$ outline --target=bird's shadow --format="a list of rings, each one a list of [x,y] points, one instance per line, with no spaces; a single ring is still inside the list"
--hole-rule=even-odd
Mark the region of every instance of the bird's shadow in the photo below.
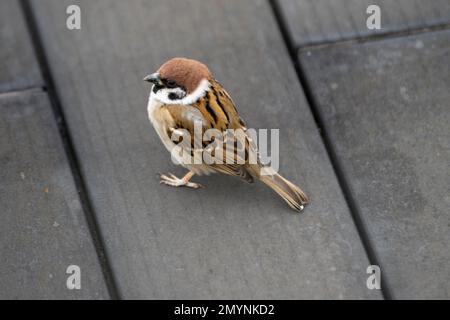
[[[241,211],[254,211],[259,212],[264,211],[279,215],[281,213],[292,213],[292,211],[277,194],[259,181],[254,180],[254,183],[249,183],[237,177],[228,176],[220,174],[214,174],[207,176],[194,176],[190,181],[202,184],[205,188],[196,189],[181,187],[172,187],[165,185],[158,185],[158,188],[166,188],[164,192],[170,201],[180,201],[184,203],[188,203],[201,202],[193,205],[197,206],[201,206],[204,211],[209,211],[216,214],[223,214],[223,212],[240,210]],[[186,172],[182,168],[177,168],[169,171],[179,177],[182,177]]]

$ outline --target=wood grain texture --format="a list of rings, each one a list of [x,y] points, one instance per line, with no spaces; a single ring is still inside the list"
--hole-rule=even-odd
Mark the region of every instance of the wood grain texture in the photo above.
[[[68,163],[66,159],[46,94],[36,89],[0,95],[0,196],[1,212],[0,235],[0,254],[2,261],[0,265],[0,299],[103,299],[108,297],[102,274],[90,236]],[[81,290],[69,290],[66,286],[67,277],[66,270],[69,265],[78,265],[81,269]]]
[[[295,46],[303,46],[323,42],[340,40],[406,30],[431,27],[437,25],[450,23],[450,0],[433,0],[429,1],[411,0],[274,0],[278,3]],[[366,10],[369,5],[378,5],[381,10],[381,30],[368,30],[366,23],[368,16]]]
[[[67,31],[62,13],[70,1],[47,0],[32,3],[44,41],[44,45],[86,181],[106,244],[121,295],[126,298],[380,298],[380,293],[366,289],[366,269],[369,264],[300,87],[268,4],[260,0],[244,1],[79,1],[83,18],[81,31]],[[294,214],[276,195],[262,185],[249,185],[231,177],[221,176],[199,177],[192,179],[207,186],[203,190],[176,189],[160,185],[156,173],[172,171],[180,175],[185,171],[172,165],[168,154],[148,121],[146,107],[150,87],[141,80],[147,74],[154,71],[167,59],[176,56],[186,56],[204,61],[233,96],[249,126],[259,128],[281,128],[281,172],[304,188],[313,200],[303,215]]]
[[[27,31],[24,18],[18,0],[2,0],[0,3],[0,37],[1,41],[0,52],[0,93],[2,92],[26,89],[38,86],[42,86],[43,83],[38,65],[34,53],[30,38]]]
[[[450,202],[450,131],[449,94],[450,69],[445,67],[450,64],[450,30],[363,44],[333,46],[319,50],[304,51],[300,56],[301,63],[307,73],[320,113],[350,185],[353,196],[384,268],[382,272],[390,284],[394,297],[408,299],[427,299],[431,298],[448,299],[450,295],[449,269],[450,249],[450,227],[448,213]]]

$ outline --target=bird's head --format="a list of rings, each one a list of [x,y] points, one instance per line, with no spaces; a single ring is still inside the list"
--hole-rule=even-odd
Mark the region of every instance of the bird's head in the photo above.
[[[162,65],[156,72],[145,77],[143,80],[153,84],[151,96],[165,104],[192,104],[202,97],[209,88],[211,83],[212,75],[207,66],[200,62],[195,60],[184,58],[173,58]]]

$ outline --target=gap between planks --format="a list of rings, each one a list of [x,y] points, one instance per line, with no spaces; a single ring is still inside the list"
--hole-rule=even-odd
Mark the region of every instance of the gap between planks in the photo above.
[[[351,215],[360,238],[367,255],[369,262],[373,265],[378,265],[382,271],[383,268],[377,253],[367,230],[368,230],[359,213],[360,211],[351,191],[349,184],[339,158],[336,153],[328,133],[324,126],[324,122],[319,113],[313,94],[297,56],[298,52],[298,48],[294,44],[292,37],[291,37],[278,4],[276,0],[268,0],[269,4],[271,8],[283,39],[290,56],[293,66],[297,74],[298,79],[303,90],[314,119],[318,128],[327,153],[339,184],[350,211]],[[392,301],[393,297],[389,284],[386,280],[386,277],[381,277],[381,292],[384,299]]]
[[[112,270],[109,257],[105,249],[104,239],[99,228],[98,222],[91,203],[80,165],[66,121],[59,97],[55,88],[54,81],[50,70],[50,66],[41,37],[36,19],[33,12],[32,6],[29,0],[20,0],[21,8],[26,21],[27,29],[30,35],[31,40],[44,81],[45,85],[42,89],[47,92],[60,136],[63,142],[63,146],[71,171],[80,200],[91,237],[93,242],[110,298],[116,300],[120,299],[120,295],[117,287],[117,283]]]

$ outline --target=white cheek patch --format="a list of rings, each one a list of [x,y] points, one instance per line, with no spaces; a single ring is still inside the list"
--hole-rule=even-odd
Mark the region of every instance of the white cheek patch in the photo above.
[[[167,104],[168,102],[165,101],[176,101],[180,100],[185,97],[186,94],[185,91],[179,88],[164,88],[159,90],[158,90],[156,94],[155,93],[155,98],[162,102]],[[180,98],[176,99],[169,99],[170,95],[174,95]]]
[[[170,93],[174,93],[181,97],[186,93],[182,89],[178,88],[164,88],[160,90],[155,94],[152,89],[150,97],[155,99],[164,104],[176,104],[189,105],[194,103],[204,96],[209,89],[211,84],[207,79],[203,79],[200,83],[196,90],[191,93],[192,94],[187,95],[182,98],[173,100],[169,98]]]

